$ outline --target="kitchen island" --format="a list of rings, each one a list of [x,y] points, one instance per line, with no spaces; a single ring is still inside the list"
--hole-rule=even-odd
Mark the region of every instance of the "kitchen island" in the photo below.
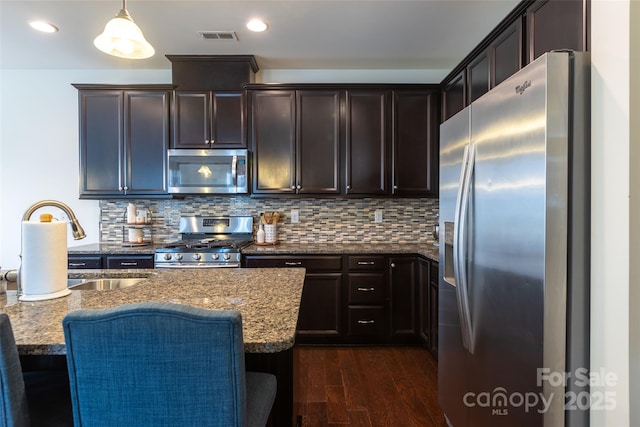
[[[70,277],[90,279],[96,277],[146,277],[133,286],[110,290],[72,290],[71,295],[56,299],[34,302],[18,302],[15,291],[10,290],[0,296],[0,310],[9,314],[19,352],[23,356],[63,356],[66,350],[61,322],[66,313],[74,310],[107,308],[132,303],[150,301],[170,302],[208,309],[236,309],[242,314],[247,369],[274,373],[278,379],[278,392],[273,412],[273,425],[290,425],[287,419],[292,420],[293,386],[293,347],[305,272],[303,268],[261,269],[220,269],[119,270],[70,270]]]

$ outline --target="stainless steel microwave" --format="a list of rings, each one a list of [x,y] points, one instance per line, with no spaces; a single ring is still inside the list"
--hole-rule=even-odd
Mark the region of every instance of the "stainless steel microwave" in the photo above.
[[[231,150],[211,149],[170,149],[168,153],[168,163],[169,167],[168,180],[168,193],[179,194],[235,194],[248,193],[247,167],[248,163],[248,153],[246,149]]]

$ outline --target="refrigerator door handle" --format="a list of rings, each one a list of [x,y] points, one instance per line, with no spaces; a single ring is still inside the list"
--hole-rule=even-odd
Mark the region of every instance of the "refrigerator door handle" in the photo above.
[[[458,305],[458,309],[461,325],[463,345],[472,355],[474,351],[473,338],[473,333],[469,303],[467,273],[466,265],[467,221],[472,177],[475,163],[475,145],[472,141],[464,150],[460,181],[456,203],[454,230],[454,240],[453,263],[456,285],[456,293]]]

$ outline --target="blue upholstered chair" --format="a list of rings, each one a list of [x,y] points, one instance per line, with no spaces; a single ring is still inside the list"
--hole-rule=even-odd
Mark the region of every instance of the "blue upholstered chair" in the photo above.
[[[43,426],[52,427],[73,426],[68,377],[66,371],[32,371],[23,373],[10,321],[7,313],[0,313],[0,427],[30,427]]]
[[[103,310],[80,310],[69,313],[63,320],[75,427],[101,426],[218,426],[222,427],[245,426],[265,426],[276,394],[276,378],[271,374],[245,372],[241,314],[236,311],[220,311],[199,309],[175,304],[150,302],[133,304]]]

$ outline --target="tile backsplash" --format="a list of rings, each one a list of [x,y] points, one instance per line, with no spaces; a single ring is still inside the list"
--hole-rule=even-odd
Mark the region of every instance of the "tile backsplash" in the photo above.
[[[426,198],[363,198],[359,199],[345,198],[253,198],[246,196],[227,196],[209,197],[188,197],[184,199],[156,200],[100,200],[101,220],[101,242],[122,243],[123,224],[126,219],[126,209],[129,202],[135,203],[138,208],[147,208],[151,213],[152,222],[147,232],[151,232],[153,241],[159,243],[179,240],[178,224],[180,216],[199,215],[206,216],[229,215],[250,215],[254,217],[254,234],[257,227],[260,213],[274,211],[281,213],[278,229],[278,240],[300,243],[324,243],[337,242],[341,243],[384,242],[433,242],[432,230],[438,215],[438,200]],[[291,224],[290,214],[292,209],[299,210],[299,223]],[[382,210],[382,223],[374,223],[375,210]]]

